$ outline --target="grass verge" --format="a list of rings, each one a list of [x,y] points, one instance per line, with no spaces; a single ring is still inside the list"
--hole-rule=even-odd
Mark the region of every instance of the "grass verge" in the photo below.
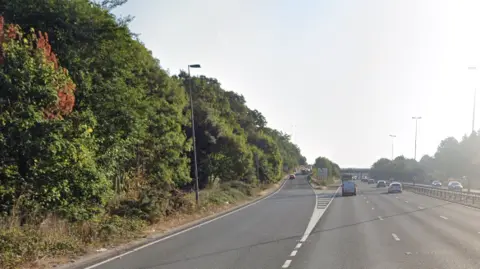
[[[182,210],[173,213],[168,216],[153,223],[135,218],[126,218],[114,215],[106,215],[99,219],[78,223],[69,223],[51,216],[39,225],[27,225],[19,226],[17,221],[13,218],[5,218],[0,221],[0,268],[10,269],[23,268],[51,268],[61,264],[70,263],[80,256],[103,251],[138,239],[145,238],[154,234],[162,233],[188,223],[226,210],[265,195],[279,187],[279,183],[275,184],[266,184],[259,186],[253,186],[237,181],[232,181],[200,191],[200,199],[201,203],[197,211],[194,206],[195,198],[194,193],[185,193],[184,197],[187,202]]]
[[[339,185],[338,180],[333,179],[335,178],[322,179],[318,179],[314,177],[310,177],[310,182],[313,188],[318,189],[327,189],[332,186],[337,185]]]

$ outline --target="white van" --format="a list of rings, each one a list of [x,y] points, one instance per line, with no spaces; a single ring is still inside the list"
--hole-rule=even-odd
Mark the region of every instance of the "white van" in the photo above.
[[[343,181],[342,184],[342,196],[351,195],[355,195],[356,197],[356,183],[353,181]]]

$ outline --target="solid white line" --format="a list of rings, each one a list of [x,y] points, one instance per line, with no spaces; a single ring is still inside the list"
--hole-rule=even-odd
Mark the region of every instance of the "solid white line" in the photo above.
[[[392,233],[392,237],[397,241],[400,241],[399,237],[394,233]]]
[[[443,219],[448,220],[448,218],[444,216],[439,216]]]
[[[380,216],[378,216],[379,221],[380,220],[382,220],[384,219]]]
[[[303,236],[300,240],[300,242],[304,243],[320,219],[326,211],[331,204],[341,187],[337,188],[337,189],[327,205],[322,209],[317,209],[316,205],[318,201],[315,204],[314,210],[311,217]],[[312,186],[312,189],[315,193],[315,191]],[[316,199],[318,199],[317,196],[316,194]]]
[[[299,249],[302,245],[301,243],[298,243],[295,248],[295,249]]]
[[[286,260],[282,267],[283,268],[288,268],[289,267],[291,262],[293,261],[291,260]]]
[[[297,250],[293,250],[290,255],[290,256],[294,257],[292,256],[296,256],[297,252]]]
[[[115,256],[100,262],[84,268],[85,269],[92,269],[109,262],[145,248],[155,244],[166,240],[194,229],[205,225],[225,217],[252,206],[278,193],[285,185],[288,179],[286,179],[279,188],[279,189],[263,198],[254,202],[219,216],[204,222],[198,224],[180,231],[176,232],[172,234],[138,247],[124,253]]]
[[[317,194],[311,185],[310,186],[315,195],[315,200],[316,198],[314,205],[315,205],[313,210],[312,215],[310,219],[306,229],[304,233],[304,234],[300,240],[300,242],[305,242],[306,239],[309,235],[311,231],[309,231],[312,221],[313,223],[314,216],[317,210],[320,210],[317,208],[318,206],[319,199]],[[313,228],[312,229],[313,231]]]

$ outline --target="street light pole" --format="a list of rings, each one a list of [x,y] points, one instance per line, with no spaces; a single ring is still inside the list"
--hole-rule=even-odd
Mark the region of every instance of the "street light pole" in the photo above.
[[[389,134],[391,135],[388,135],[392,138],[391,151],[391,159],[393,162],[394,156],[394,138],[396,138],[396,135]]]
[[[194,119],[194,112],[193,99],[192,92],[193,84],[193,80],[190,75],[190,68],[201,68],[200,64],[193,64],[188,66],[189,90],[190,99],[191,113],[191,126],[192,130],[193,146],[194,162],[195,184],[195,196],[197,207],[199,204],[199,188],[198,169],[197,161],[196,142],[195,128]]]
[[[473,109],[472,125],[472,134],[475,130],[475,116],[476,112],[475,114],[476,106],[476,87],[474,90],[474,94]]]
[[[414,155],[414,160],[416,160],[417,146],[417,136],[418,124],[418,120],[423,118],[421,117],[416,116],[418,117],[413,117],[411,118],[415,120],[415,138]]]
[[[474,92],[473,109],[472,126],[472,134],[475,130],[475,117],[476,111],[475,113],[476,109],[476,88],[474,88]],[[475,71],[476,69],[476,67],[472,66],[467,68],[469,69],[467,70],[471,70]]]

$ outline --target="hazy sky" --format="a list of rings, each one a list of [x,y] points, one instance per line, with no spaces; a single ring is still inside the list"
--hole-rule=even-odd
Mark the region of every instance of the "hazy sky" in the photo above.
[[[419,122],[417,157],[434,153],[440,141],[448,136],[459,138],[471,130],[474,87],[480,85],[480,0],[289,0],[131,0],[126,5],[115,10],[116,14],[130,14],[136,17],[130,26],[170,73],[174,75],[189,64],[199,63],[203,66],[192,74],[216,77],[227,90],[232,90],[245,96],[248,106],[261,111],[271,127],[293,134],[293,141],[299,145],[310,163],[318,156],[326,156],[344,167],[369,167],[377,158],[391,156],[391,133],[396,135],[395,154],[413,158],[415,125],[412,116],[423,116]],[[469,71],[468,66],[478,66],[478,71]],[[480,112],[476,126],[480,129]]]

